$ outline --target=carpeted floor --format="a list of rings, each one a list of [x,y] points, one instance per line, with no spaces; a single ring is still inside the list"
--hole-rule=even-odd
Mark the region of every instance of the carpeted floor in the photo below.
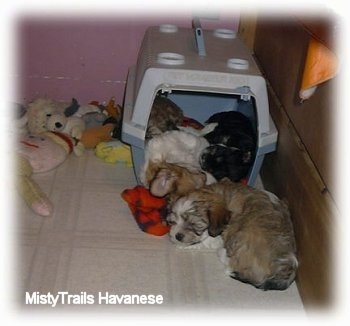
[[[51,172],[35,176],[35,180],[39,183],[54,203],[55,209],[53,216],[45,218],[34,215],[19,199],[16,201],[18,220],[16,241],[19,245],[17,258],[18,262],[18,299],[19,308],[27,311],[42,309],[50,305],[44,304],[37,305],[26,303],[26,295],[66,292],[70,295],[75,295],[75,304],[60,301],[56,307],[62,311],[76,309],[87,311],[101,308],[110,310],[123,309],[135,313],[154,309],[155,304],[122,305],[112,302],[99,301],[100,297],[107,294],[120,296],[132,294],[162,296],[162,302],[156,308],[166,311],[177,309],[222,309],[234,312],[246,310],[271,311],[282,311],[287,310],[299,315],[305,313],[295,283],[287,291],[270,291],[264,292],[234,280],[224,275],[224,266],[220,263],[215,251],[190,251],[177,249],[170,242],[167,236],[155,237],[142,232],[135,222],[125,202],[121,199],[120,194],[124,189],[136,186],[133,169],[121,164],[108,164],[96,157],[92,151],[88,151],[81,157],[71,156],[58,168]],[[83,302],[88,294],[95,304]]]

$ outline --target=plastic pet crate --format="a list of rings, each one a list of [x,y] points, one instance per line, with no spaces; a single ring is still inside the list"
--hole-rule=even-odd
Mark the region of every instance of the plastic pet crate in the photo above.
[[[232,110],[240,111],[248,117],[256,128],[257,136],[257,147],[254,163],[247,178],[249,185],[254,185],[262,164],[265,154],[275,150],[277,141],[277,131],[269,113],[269,107],[265,80],[262,76],[250,52],[232,30],[218,29],[213,31],[201,29],[200,25],[195,23],[193,29],[187,28],[179,28],[173,25],[164,25],[147,28],[139,53],[137,63],[129,69],[125,93],[122,129],[122,140],[131,145],[135,175],[139,182],[139,173],[144,161],[145,135],[150,113],[155,96],[161,94],[165,95],[183,109],[184,115],[193,118],[202,123],[215,113]]]

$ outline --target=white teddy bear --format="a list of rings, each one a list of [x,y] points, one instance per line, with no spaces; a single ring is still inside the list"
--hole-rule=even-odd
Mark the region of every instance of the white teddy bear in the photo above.
[[[63,115],[67,117],[83,117],[85,114],[98,112],[100,111],[98,107],[90,104],[80,105],[77,100],[73,98],[71,102],[63,102],[54,100],[47,98],[38,98],[32,102],[28,106],[27,110],[28,122],[28,131],[33,134],[37,134],[51,129],[47,129],[47,121],[51,116],[55,114],[59,114]]]
[[[47,120],[52,114],[59,113],[63,113],[66,108],[71,104],[67,102],[59,102],[51,99],[45,98],[38,98],[32,102],[28,105],[27,112],[27,118],[28,120],[27,125],[29,133],[34,134],[38,134],[47,131],[46,124]]]
[[[62,114],[53,114],[47,119],[46,126],[47,130],[56,132],[60,132],[68,135],[72,137],[76,142],[73,151],[77,156],[81,156],[84,152],[85,149],[83,144],[79,141],[81,138],[82,134],[85,129],[85,122],[82,118],[74,116],[67,117]]]
[[[58,131],[69,135],[76,139],[80,139],[83,131],[84,131],[86,126],[85,122],[82,118],[74,116],[68,117],[67,117],[62,114],[57,114],[57,113],[52,115],[47,119],[46,126],[47,130],[52,131]]]

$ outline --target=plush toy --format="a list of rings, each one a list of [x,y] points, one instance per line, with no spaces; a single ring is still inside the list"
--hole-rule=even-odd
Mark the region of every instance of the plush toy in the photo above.
[[[85,147],[80,141],[83,132],[85,128],[85,123],[83,119],[79,117],[75,116],[66,117],[65,115],[61,114],[54,114],[48,118],[46,125],[48,130],[51,131],[60,132],[67,135],[71,136],[75,141],[75,145],[73,149],[74,153],[78,156],[84,155]]]
[[[64,102],[56,101],[51,99],[43,98],[39,98],[31,102],[28,106],[28,129],[29,133],[33,134],[37,134],[48,130],[47,127],[47,119],[51,117],[54,114],[61,114],[67,117],[71,117],[72,116],[80,118],[86,114],[94,112],[99,112],[99,108],[94,105],[86,104],[88,105],[79,105],[77,100],[73,98],[71,102]]]
[[[116,120],[116,119],[112,117],[108,117],[103,123],[103,125],[108,124],[113,124],[114,126],[114,128],[111,134],[112,138],[121,140],[122,126],[122,120]]]
[[[91,149],[95,148],[98,144],[102,142],[106,142],[112,140],[112,133],[116,125],[112,124],[105,124],[105,125],[88,128],[83,131],[81,136],[80,141],[84,146],[85,148],[89,148]]]
[[[32,179],[33,170],[28,160],[20,155],[16,155],[16,165],[17,174],[16,185],[19,193],[29,207],[37,214],[43,216],[48,216],[52,214],[53,210],[53,205],[46,195],[41,189],[37,183]]]
[[[38,134],[42,132],[47,131],[46,124],[48,117],[55,113],[63,113],[66,108],[70,105],[68,102],[60,102],[45,98],[38,98],[29,104],[27,109],[28,129],[29,133],[34,134]]]
[[[115,124],[115,127],[112,134],[112,138],[119,139],[121,139],[122,119],[122,111],[123,111],[121,106],[115,103],[115,99],[116,98],[112,97],[107,105],[106,104],[105,110],[108,114],[108,118],[105,120],[103,124],[111,123]]]
[[[53,210],[53,205],[44,193],[32,178],[32,174],[50,171],[61,164],[73,150],[73,139],[66,135],[56,132],[46,132],[36,135],[28,135],[20,138],[18,142],[16,150],[17,168],[17,177],[16,184],[20,195],[32,210],[36,213],[43,216],[49,216]]]
[[[130,146],[123,143],[117,140],[113,141],[99,143],[96,147],[95,152],[96,156],[102,159],[107,163],[114,163],[121,162],[125,163],[128,167],[132,167],[132,158]]]
[[[120,106],[115,104],[115,99],[113,96],[109,101],[105,108],[105,110],[107,113],[107,115],[117,120],[119,120],[121,117],[122,110]]]
[[[74,98],[73,97],[71,104],[67,107],[66,107],[64,111],[64,115],[68,117],[73,116],[82,118],[85,114],[91,113],[95,113],[100,112],[100,109],[96,106],[92,104],[90,104],[80,105],[76,99]]]
[[[27,128],[28,120],[27,111],[25,107],[22,105],[18,103],[13,103],[14,109],[14,118],[13,116],[15,126],[14,131],[15,135],[24,135],[28,133],[28,126]],[[13,130],[13,129],[11,130],[13,134]]]
[[[85,123],[83,119],[79,117],[74,116],[66,117],[65,115],[61,114],[52,114],[47,120],[46,124],[47,130],[52,131],[57,131],[62,133],[67,134],[74,138],[79,139],[81,138],[83,130],[85,129]]]
[[[142,186],[137,186],[132,189],[127,189],[122,192],[121,196],[127,203],[137,223],[141,230],[147,233],[158,236],[162,236],[168,233],[170,228],[164,222],[165,217],[166,213],[166,200],[162,198],[155,197],[150,194],[149,190]]]
[[[194,129],[200,130],[204,128],[204,127],[201,123],[194,119],[189,117],[185,116],[182,120],[181,126],[186,127],[192,127]]]
[[[108,114],[105,110],[105,106],[101,104],[98,103],[98,101],[92,101],[88,104],[96,106],[95,107],[99,110],[96,112],[89,112],[83,115],[82,117],[84,120],[87,128],[98,126],[101,126],[108,116]]]

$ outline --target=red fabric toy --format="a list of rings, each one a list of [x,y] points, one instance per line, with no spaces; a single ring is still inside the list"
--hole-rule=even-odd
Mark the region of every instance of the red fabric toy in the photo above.
[[[204,128],[204,127],[201,123],[196,120],[192,118],[184,116],[182,121],[181,126],[186,127],[191,127],[195,129],[200,130]]]
[[[170,227],[164,224],[163,223],[166,211],[166,200],[162,198],[156,197],[150,194],[149,190],[142,186],[137,186],[132,189],[126,189],[121,193],[121,197],[127,202],[130,209],[137,223],[143,232],[149,233],[153,235],[160,236],[164,235],[169,232]]]

